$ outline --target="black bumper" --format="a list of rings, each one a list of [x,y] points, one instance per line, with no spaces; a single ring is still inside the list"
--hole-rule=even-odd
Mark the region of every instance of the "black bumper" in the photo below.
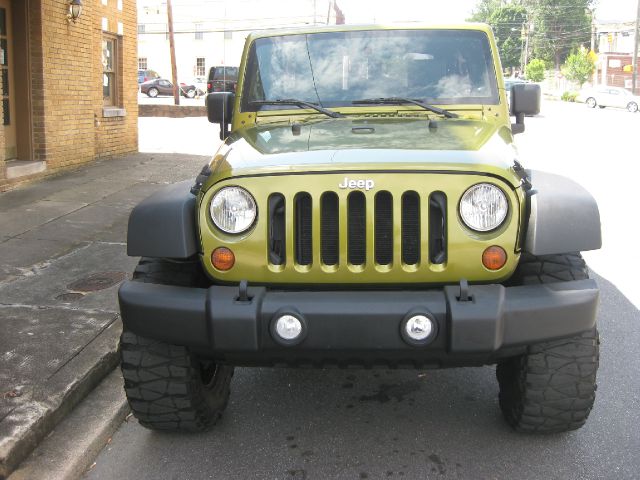
[[[599,291],[594,280],[581,280],[545,285],[506,287],[499,285],[469,286],[469,299],[460,301],[460,286],[447,286],[441,289],[418,291],[286,291],[254,287],[248,289],[250,300],[240,300],[238,287],[213,286],[207,289],[168,286],[130,281],[123,284],[118,293],[124,327],[138,334],[174,344],[187,346],[200,353],[225,362],[240,365],[303,365],[426,366],[471,365],[489,363],[502,356],[517,354],[530,344],[571,336],[590,330],[595,325]],[[414,313],[428,314],[437,323],[437,333],[429,344],[422,346],[409,345],[400,333],[402,320]],[[273,318],[288,312],[302,319],[306,327],[306,336],[300,344],[287,346],[275,340],[270,329]]]

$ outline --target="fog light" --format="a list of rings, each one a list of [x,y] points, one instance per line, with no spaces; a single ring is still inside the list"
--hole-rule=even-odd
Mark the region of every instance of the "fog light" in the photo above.
[[[418,346],[422,346],[428,344],[436,335],[437,326],[432,316],[428,314],[420,313],[414,313],[407,316],[401,325],[401,334],[404,340],[411,345]]]
[[[409,318],[405,326],[405,330],[408,336],[412,339],[418,341],[422,341],[429,337],[433,330],[433,325],[430,319],[423,315],[416,315],[410,318]]]
[[[293,315],[285,314],[276,319],[275,326],[275,331],[280,338],[287,341],[292,341],[298,339],[302,333],[303,327],[301,321]]]

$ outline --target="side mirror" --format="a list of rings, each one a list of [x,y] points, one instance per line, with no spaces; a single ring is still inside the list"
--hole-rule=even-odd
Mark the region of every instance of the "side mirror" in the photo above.
[[[513,134],[521,133],[525,131],[524,122],[525,115],[535,115],[540,112],[541,94],[540,85],[523,83],[524,84],[516,84],[511,87],[511,91],[510,114],[516,116],[516,123],[511,125]]]
[[[229,132],[228,126],[232,121],[233,108],[234,108],[235,95],[230,92],[214,92],[208,94],[206,98],[207,115],[209,122],[220,124],[220,137],[223,141],[228,136]]]

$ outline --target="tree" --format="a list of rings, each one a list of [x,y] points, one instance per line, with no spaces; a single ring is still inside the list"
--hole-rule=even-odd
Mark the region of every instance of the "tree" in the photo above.
[[[531,57],[538,58],[554,64],[558,70],[571,51],[582,45],[589,43],[591,34],[591,7],[598,0],[516,0],[479,0],[469,20],[490,23],[498,38],[498,45],[505,66],[514,66],[513,60],[522,43],[517,41],[520,29],[524,23],[532,26],[532,30],[527,29],[530,45],[529,52]]]
[[[495,9],[490,15],[487,22],[492,28],[496,37],[497,44],[503,67],[516,67],[520,65],[523,45],[522,36],[522,27],[526,21],[526,11],[523,7],[516,5],[507,5]]]
[[[580,88],[582,88],[583,84],[591,78],[595,69],[595,64],[586,49],[583,48],[569,55],[563,68],[564,75],[570,80],[578,83]]]
[[[544,60],[540,59],[534,59],[526,66],[525,70],[526,78],[534,82],[540,82],[544,80],[545,64]]]
[[[527,11],[534,28],[531,38],[532,51],[534,56],[554,63],[556,69],[559,69],[562,62],[566,59],[570,52],[581,45],[589,43],[591,34],[591,13],[589,9],[595,0],[564,0],[560,2],[556,0],[523,0],[523,6]]]
[[[487,23],[492,13],[497,9],[501,7],[504,2],[503,0],[479,0],[474,9],[471,16],[466,20],[473,22],[483,22]]]
[[[526,20],[527,11],[515,1],[509,2],[502,0],[481,0],[476,6],[471,17],[467,20],[488,23],[492,28],[495,36],[503,67],[516,67],[520,65],[523,45],[522,32],[522,27]]]

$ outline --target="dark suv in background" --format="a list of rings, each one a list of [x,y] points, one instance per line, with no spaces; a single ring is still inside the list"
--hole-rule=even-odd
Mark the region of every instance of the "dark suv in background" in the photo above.
[[[145,82],[159,78],[160,78],[160,76],[157,72],[153,70],[148,69],[146,70],[138,70],[138,84],[141,84]]]
[[[209,73],[207,81],[207,93],[218,92],[231,92],[235,93],[238,79],[238,67],[222,66],[214,66],[209,69]]]

